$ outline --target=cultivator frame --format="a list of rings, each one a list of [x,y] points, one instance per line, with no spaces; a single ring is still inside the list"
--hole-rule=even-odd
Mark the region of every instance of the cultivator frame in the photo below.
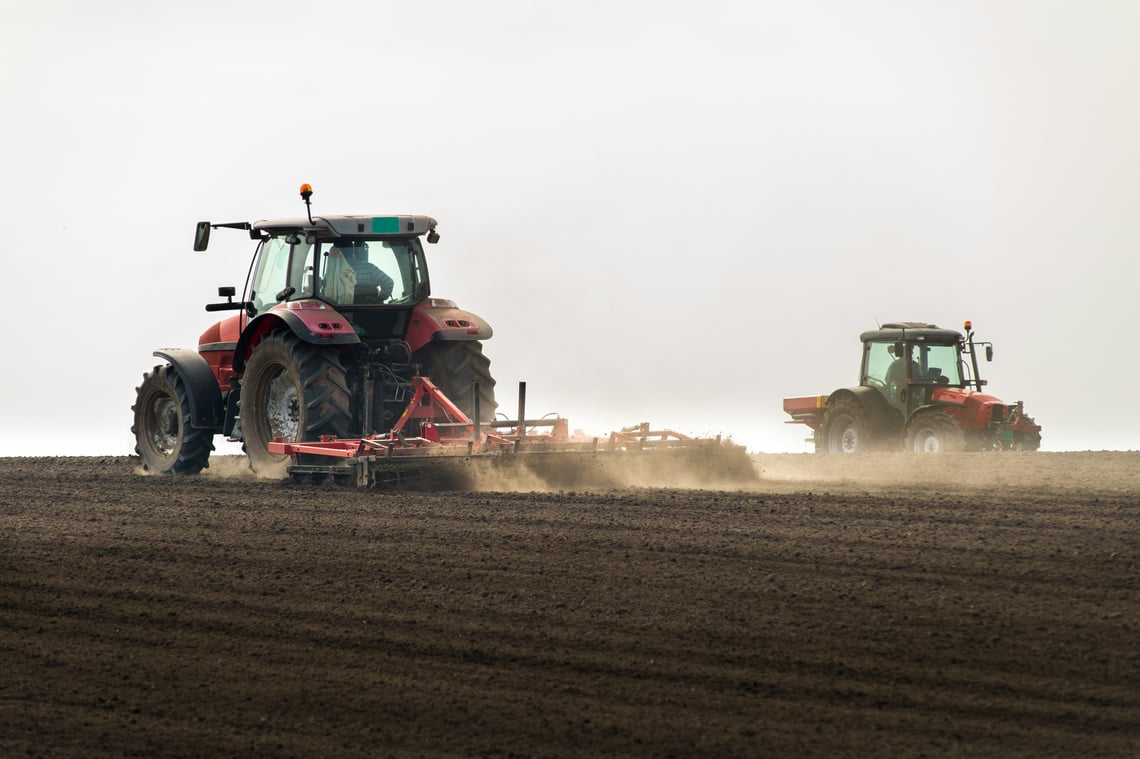
[[[653,463],[667,470],[683,460],[712,481],[756,479],[756,473],[742,447],[716,438],[695,438],[670,429],[654,429],[647,422],[611,432],[605,437],[571,435],[567,418],[555,414],[528,420],[525,412],[526,382],[519,382],[518,417],[477,423],[465,415],[428,377],[414,376],[412,398],[396,424],[386,433],[359,438],[324,437],[318,441],[289,442],[278,439],[267,444],[271,453],[289,456],[288,474],[295,480],[332,480],[364,489],[411,485],[420,479],[433,488],[468,486],[483,475],[531,473],[551,485],[569,486],[619,484],[629,471],[646,462],[640,457],[653,456]],[[478,416],[479,387],[472,388]]]

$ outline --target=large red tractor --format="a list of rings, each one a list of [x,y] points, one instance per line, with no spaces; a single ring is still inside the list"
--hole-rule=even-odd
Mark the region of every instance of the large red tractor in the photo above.
[[[1022,401],[1009,404],[981,391],[986,382],[979,375],[978,351],[984,348],[987,362],[993,359],[993,344],[975,341],[970,321],[966,321],[964,334],[930,324],[911,322],[890,323],[861,334],[863,353],[858,386],[838,389],[829,395],[785,398],[784,409],[793,418],[789,423],[803,423],[812,429],[816,453],[857,453],[875,450],[906,450],[916,452],[942,452],[996,450],[1038,450],[1041,442],[1041,427],[1024,414]]]
[[[329,438],[361,438],[393,428],[412,398],[412,379],[423,374],[470,419],[490,420],[495,416],[494,382],[481,343],[493,334],[487,322],[446,299],[431,297],[423,240],[433,244],[439,239],[434,218],[415,215],[312,217],[309,206],[312,189],[302,186],[308,217],[269,221],[198,225],[194,250],[206,250],[211,230],[222,227],[246,230],[256,246],[243,295],[235,301],[235,287],[218,288],[225,302],[206,305],[206,311],[237,311],[202,333],[197,350],[169,349],[154,352],[168,362],[145,374],[133,409],[136,450],[145,469],[161,473],[194,474],[207,466],[215,434],[241,442],[256,470],[288,458],[269,449],[274,441],[316,441]]]

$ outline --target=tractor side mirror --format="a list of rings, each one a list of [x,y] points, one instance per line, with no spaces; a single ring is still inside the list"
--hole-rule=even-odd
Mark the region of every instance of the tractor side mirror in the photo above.
[[[245,303],[232,301],[234,295],[236,295],[236,288],[232,286],[222,286],[218,288],[218,296],[227,298],[227,302],[221,303],[206,304],[205,309],[207,312],[211,312],[231,310],[239,310],[245,307]]]
[[[194,244],[194,251],[199,252],[205,251],[208,245],[211,229],[211,225],[209,221],[202,221],[197,223]]]
[[[986,359],[988,362],[992,362],[994,353],[992,345],[986,345]]]

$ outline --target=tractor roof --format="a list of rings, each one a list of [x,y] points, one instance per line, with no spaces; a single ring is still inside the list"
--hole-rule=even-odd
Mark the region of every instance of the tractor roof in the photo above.
[[[893,322],[882,325],[879,329],[863,332],[860,336],[861,342],[894,342],[908,340],[940,344],[955,344],[963,339],[962,334],[955,330],[940,328],[935,325],[921,322]]]
[[[420,215],[399,215],[379,216],[345,215],[314,217],[311,222],[306,218],[256,221],[251,224],[252,230],[270,234],[286,234],[292,232],[303,234],[313,234],[320,238],[331,238],[347,236],[386,237],[405,237],[422,235],[435,228],[437,221],[431,217]]]

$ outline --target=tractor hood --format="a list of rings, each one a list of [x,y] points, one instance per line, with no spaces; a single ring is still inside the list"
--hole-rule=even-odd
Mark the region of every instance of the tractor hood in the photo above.
[[[949,414],[957,419],[965,430],[982,430],[996,426],[1024,429],[1040,430],[1040,427],[1024,416],[1023,404],[1019,401],[1009,405],[995,396],[965,388],[936,388],[930,396],[933,404],[946,406]]]

